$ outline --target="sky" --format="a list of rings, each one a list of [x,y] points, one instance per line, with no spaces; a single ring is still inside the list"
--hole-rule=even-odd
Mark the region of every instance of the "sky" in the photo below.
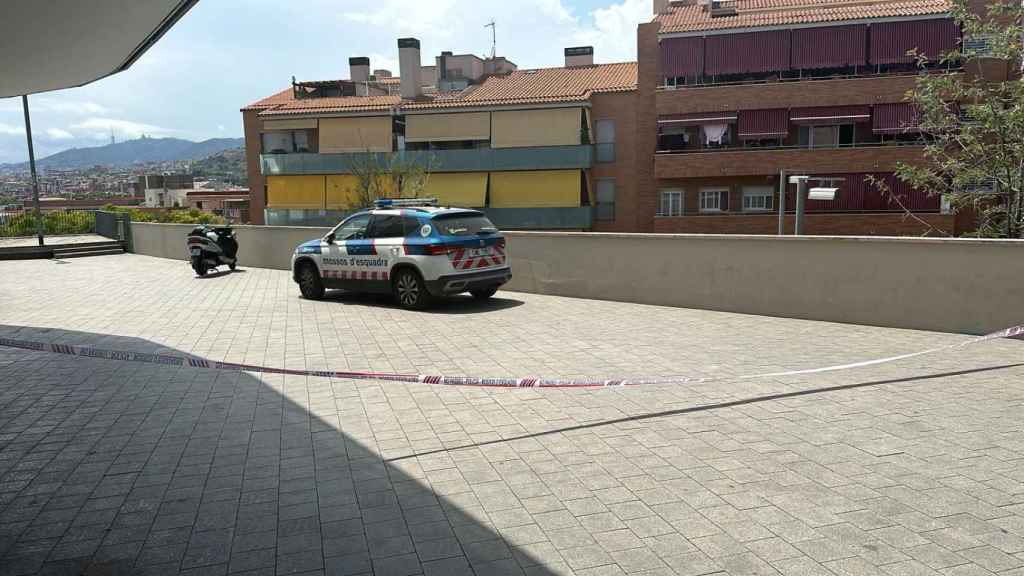
[[[243,136],[240,107],[288,87],[293,76],[300,80],[348,78],[348,57],[369,56],[372,68],[398,71],[397,37],[419,37],[425,66],[444,50],[482,55],[490,53],[492,32],[484,26],[493,18],[497,25],[497,52],[524,68],[561,66],[565,46],[594,45],[596,63],[635,60],[637,22],[650,19],[653,0],[286,0],[200,0],[195,7],[129,70],[83,87],[29,96],[37,159],[71,147],[88,147],[109,143],[112,131],[117,141],[145,136],[196,139]],[[0,99],[0,163],[27,161],[27,151],[20,98]]]

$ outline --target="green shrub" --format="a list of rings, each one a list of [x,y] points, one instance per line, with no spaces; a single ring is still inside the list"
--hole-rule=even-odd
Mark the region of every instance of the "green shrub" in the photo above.
[[[130,218],[133,222],[144,222],[190,224],[205,224],[220,225],[228,223],[225,219],[219,216],[196,209],[182,210],[145,211],[135,208],[115,206],[109,204],[103,207],[103,211],[129,214]]]

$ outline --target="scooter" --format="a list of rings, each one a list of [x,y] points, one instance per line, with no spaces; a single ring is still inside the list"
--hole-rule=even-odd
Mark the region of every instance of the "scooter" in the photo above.
[[[189,251],[191,266],[199,277],[205,276],[207,272],[222,265],[227,265],[231,271],[236,270],[238,245],[235,234],[231,227],[211,227],[203,225],[194,228],[187,236],[187,247]]]

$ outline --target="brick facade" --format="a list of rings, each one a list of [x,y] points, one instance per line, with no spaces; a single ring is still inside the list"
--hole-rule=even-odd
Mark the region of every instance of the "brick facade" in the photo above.
[[[603,178],[614,179],[616,191],[615,220],[611,221],[594,220],[592,230],[604,232],[628,232],[634,229],[638,205],[637,178],[634,154],[637,132],[636,95],[633,91],[619,93],[601,93],[593,95],[591,115],[595,130],[599,120],[612,120],[615,124],[615,161],[610,163],[596,162],[591,170],[591,203],[596,199],[596,180]]]
[[[955,216],[946,214],[922,213],[911,216],[904,214],[807,214],[805,218],[806,235],[920,236],[927,235],[940,236],[953,234]],[[754,234],[775,235],[778,231],[778,214],[750,215],[742,214],[717,216],[701,215],[691,215],[679,217],[658,217],[654,219],[653,231],[657,233],[737,234]],[[793,234],[794,215],[790,214],[785,217],[785,234]],[[922,219],[926,224],[917,221]]]

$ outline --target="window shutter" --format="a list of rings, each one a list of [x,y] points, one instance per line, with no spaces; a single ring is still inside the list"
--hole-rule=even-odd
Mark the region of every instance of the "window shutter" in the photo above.
[[[719,200],[720,210],[724,212],[729,210],[729,195],[730,195],[729,191],[721,191]]]

